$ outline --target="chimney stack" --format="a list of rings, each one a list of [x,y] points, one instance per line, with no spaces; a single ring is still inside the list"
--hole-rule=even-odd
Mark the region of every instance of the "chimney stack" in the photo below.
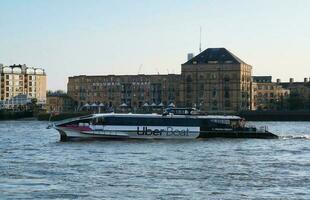
[[[291,83],[295,82],[294,81],[294,78],[290,78],[289,81]]]
[[[304,78],[304,83],[306,83],[310,80],[308,78]]]
[[[276,79],[277,84],[278,83],[281,83],[281,79],[277,78],[279,79]]]
[[[187,56],[187,60],[191,60],[194,56],[194,54],[192,53],[188,53]]]

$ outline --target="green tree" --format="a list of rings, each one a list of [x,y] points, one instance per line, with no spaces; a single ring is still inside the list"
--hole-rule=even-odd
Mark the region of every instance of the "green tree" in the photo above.
[[[300,110],[305,108],[304,105],[305,107],[304,103],[305,103],[302,97],[299,93],[295,92],[293,93],[291,93],[288,99],[289,109],[292,110]]]

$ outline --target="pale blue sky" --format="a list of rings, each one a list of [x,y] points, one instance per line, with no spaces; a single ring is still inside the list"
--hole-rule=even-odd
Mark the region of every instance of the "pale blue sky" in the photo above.
[[[181,64],[186,61],[186,53],[191,52],[198,53],[199,43],[199,27],[202,26],[202,47],[225,47],[253,66],[253,75],[272,75],[274,79],[279,78],[286,82],[290,76],[301,82],[304,77],[310,77],[310,0],[304,0],[176,0],[115,0],[111,1],[99,0],[0,0],[0,63],[7,64],[25,64],[44,68],[48,75],[48,88],[53,90],[58,89],[66,89],[67,77],[82,74],[92,75],[119,74],[137,74],[141,65],[140,73],[150,74],[161,73],[180,73]]]

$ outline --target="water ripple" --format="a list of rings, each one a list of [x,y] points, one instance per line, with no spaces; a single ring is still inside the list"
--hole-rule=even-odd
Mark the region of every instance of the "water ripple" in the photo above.
[[[45,129],[46,123],[34,121],[7,121],[0,124],[0,199],[310,199],[310,150],[309,146],[310,132],[310,122],[252,122],[256,125],[269,125],[269,130],[281,136],[279,140],[239,139],[212,139],[181,141],[134,140],[122,141],[92,141],[60,142],[57,131]]]

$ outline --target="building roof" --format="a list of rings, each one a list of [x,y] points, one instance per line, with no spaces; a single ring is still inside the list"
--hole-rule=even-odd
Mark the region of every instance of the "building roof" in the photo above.
[[[237,64],[246,63],[225,48],[208,48],[196,56],[184,63],[184,65],[199,64],[214,64],[219,63],[224,64],[222,63],[229,64]]]
[[[299,87],[310,87],[310,82],[305,82],[307,83],[303,82],[291,82],[293,83],[287,82],[282,82],[278,84],[280,85],[284,88],[288,88]]]
[[[252,76],[254,82],[261,83],[271,83],[272,81],[272,76]]]

